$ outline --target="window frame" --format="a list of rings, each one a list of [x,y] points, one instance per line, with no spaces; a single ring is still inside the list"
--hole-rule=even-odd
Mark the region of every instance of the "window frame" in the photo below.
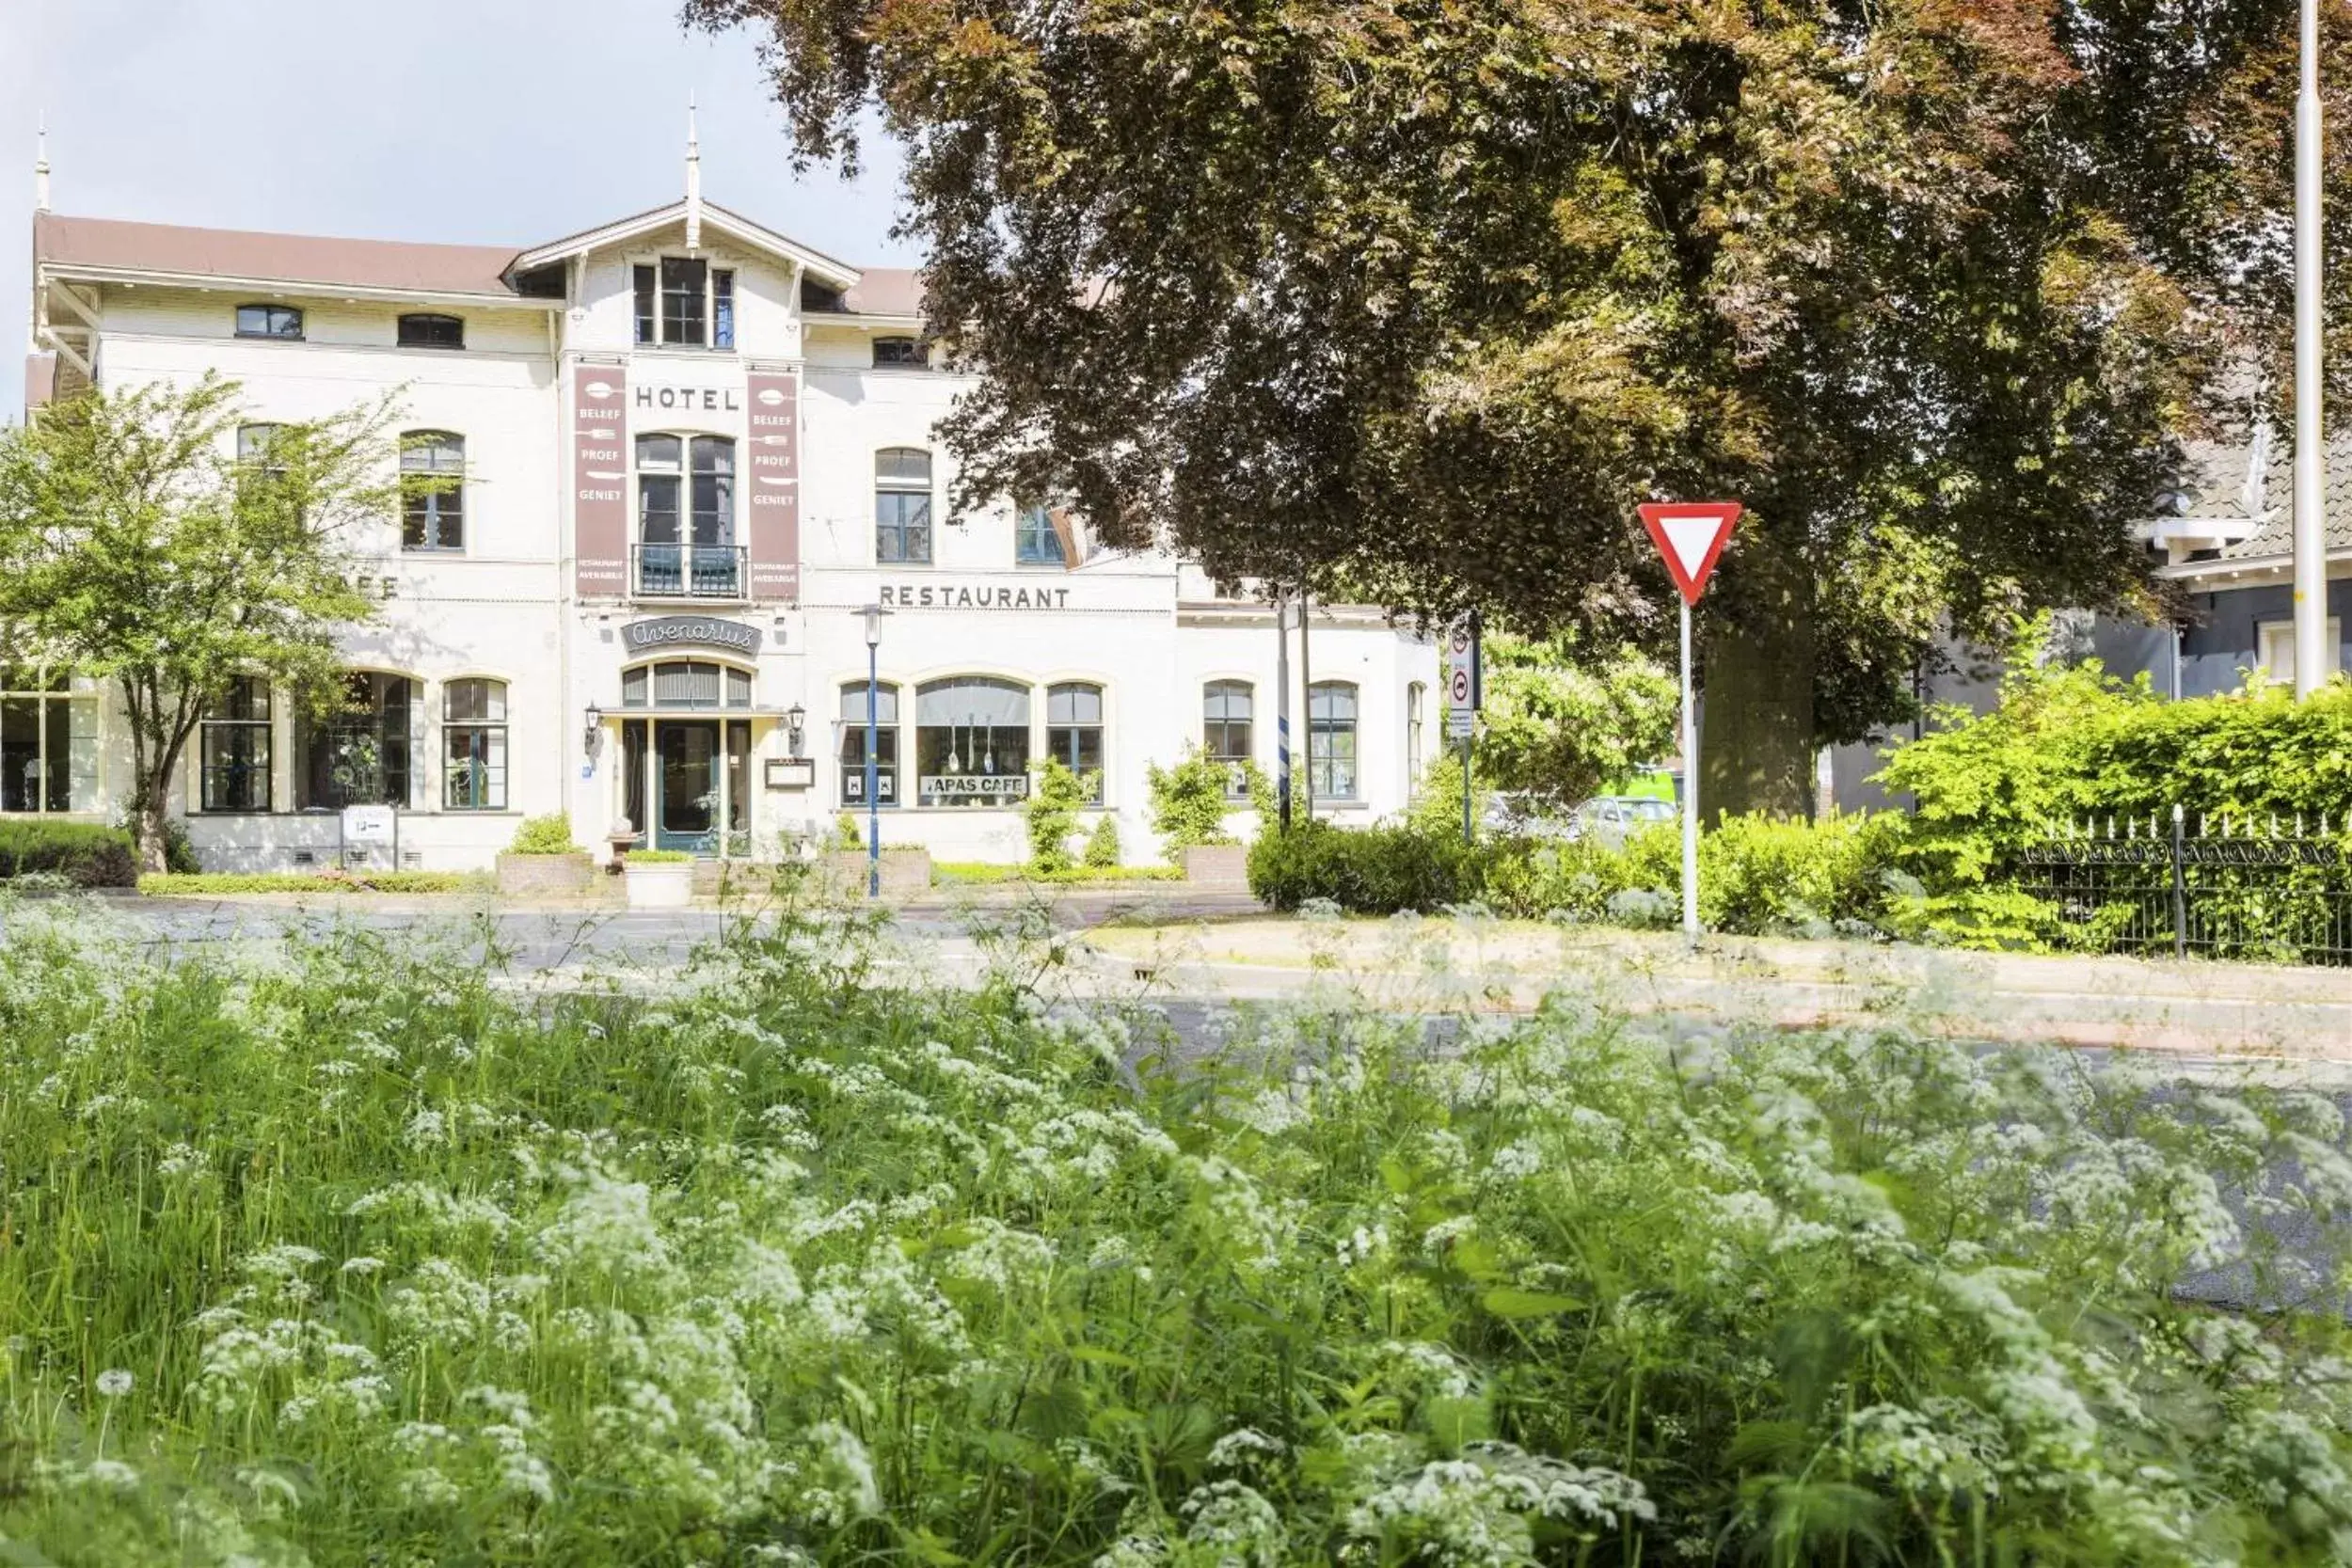
[[[1031,682],[1016,676],[964,671],[926,680],[915,685],[914,803],[918,808],[936,810],[1019,809],[1028,798],[1036,714],[1036,689]],[[948,723],[929,725],[923,721],[925,699],[945,689],[981,687],[1018,701],[1019,719],[1004,723],[978,724],[976,704],[966,722],[956,722],[951,709]],[[968,776],[1001,782],[998,788],[949,792],[935,800],[926,795],[924,779]],[[928,755],[937,751],[931,736],[938,731],[948,732],[947,752],[936,772],[927,768]],[[967,758],[966,750],[979,753]]]
[[[465,348],[465,318],[445,312],[420,311],[401,313],[396,320],[396,347],[418,348],[448,352],[462,352]],[[429,336],[410,336],[412,324],[422,326],[428,324],[435,327],[446,325],[453,335],[447,341],[437,341]]]
[[[936,459],[929,448],[895,445],[875,450],[873,470],[875,562],[879,565],[930,565],[934,563],[936,526],[935,510]],[[912,478],[884,473],[885,459],[910,453],[921,455],[925,472],[919,485]],[[919,525],[901,516],[886,517],[885,496],[899,507],[919,496],[922,515]],[[919,528],[923,546],[920,555],[908,553],[907,535]],[[896,553],[885,553],[885,537],[895,541]]]
[[[442,776],[441,809],[450,812],[505,812],[510,773],[509,683],[497,677],[477,675],[444,680],[441,684],[442,743],[439,750]],[[463,714],[454,711],[461,690],[484,698],[482,714]],[[458,777],[454,768],[463,760],[470,799],[459,799]],[[462,760],[454,754],[459,738],[467,740],[467,754]]]
[[[373,705],[358,714],[339,713],[320,717],[296,712],[294,806],[297,812],[332,813],[353,804],[388,804],[398,810],[411,810],[415,795],[419,710],[423,701],[422,681],[397,671],[372,668],[349,670],[344,676],[347,694],[367,682]],[[374,768],[380,800],[329,781],[325,792],[317,792],[316,746],[338,736],[374,740],[380,749]],[[393,705],[388,699],[395,689],[400,692],[402,723],[397,731],[390,726]],[[388,787],[396,777],[400,788]]]
[[[739,297],[738,268],[718,265],[712,258],[659,254],[648,260],[630,261],[633,347],[695,350],[729,354],[737,348]],[[683,335],[686,311],[672,312],[672,302],[693,303],[698,311],[693,337]],[[673,270],[702,269],[699,289],[672,283]]]
[[[399,459],[401,499],[402,549],[405,554],[463,554],[466,549],[465,483],[466,440],[462,434],[445,429],[416,429],[401,433]],[[434,453],[421,463],[411,464],[412,452]],[[444,467],[442,457],[453,451],[453,467]],[[421,524],[412,538],[412,524]],[[453,528],[454,543],[447,537]]]
[[[199,721],[198,811],[204,815],[262,815],[274,811],[274,693],[266,677],[258,675],[235,676],[226,698],[236,706],[223,713],[223,702],[208,704]],[[259,774],[260,803],[226,803],[228,790],[215,794],[215,782],[225,774],[247,781]],[[228,761],[216,760],[216,743],[231,743],[240,754]]]
[[[1221,677],[1204,682],[1201,690],[1201,742],[1203,754],[1227,765],[1228,774],[1225,795],[1228,800],[1247,801],[1249,798],[1248,772],[1240,764],[1254,765],[1255,720],[1255,682],[1238,677]],[[1232,732],[1237,725],[1246,738],[1239,752],[1232,752]],[[1237,693],[1247,709],[1239,719],[1233,718],[1230,707]],[[1223,711],[1212,713],[1211,703],[1220,701],[1225,705]]]
[[[1419,790],[1426,764],[1424,720],[1425,716],[1427,685],[1421,681],[1410,681],[1406,689],[1406,790],[1408,799]]]
[[[275,341],[307,341],[307,318],[303,308],[267,302],[241,302],[233,308],[233,334],[237,339]],[[257,329],[247,329],[246,312],[262,312],[264,325]],[[279,324],[283,323],[291,325],[291,331]]]
[[[1102,682],[1087,679],[1051,681],[1046,687],[1046,733],[1044,754],[1083,776],[1089,769],[1096,775],[1088,797],[1090,805],[1104,802],[1108,772],[1106,686]],[[1091,697],[1094,716],[1090,722],[1073,717],[1058,722],[1054,712],[1058,699],[1082,696]],[[1085,736],[1092,735],[1093,762],[1084,763]]]
[[[842,681],[838,686],[837,722],[841,731],[836,747],[838,798],[844,810],[867,810],[864,790],[866,681]],[[901,731],[900,686],[894,680],[876,681],[876,793],[881,810],[898,810],[903,803],[898,792]]]
[[[631,714],[684,711],[719,713],[750,709],[753,705],[754,673],[741,665],[716,658],[660,657],[630,664],[621,671],[621,709]],[[660,697],[658,685],[664,673],[702,670],[716,672],[715,699],[708,701]]]
[[[86,816],[95,811],[103,770],[100,728],[103,716],[96,689],[77,689],[71,670],[32,667],[0,667],[0,716],[11,705],[31,703],[33,718],[32,793],[35,803],[28,807],[8,805],[6,793],[0,793],[0,818]],[[52,752],[53,707],[63,711],[66,751],[61,764]],[[75,768],[75,718],[84,719],[88,765],[87,771]],[[76,804],[76,780],[86,781],[90,798],[87,803]],[[65,804],[52,805],[53,791],[62,779],[65,788]],[[0,717],[0,736],[5,736],[5,719]],[[32,676],[33,685],[23,684],[25,675]]]
[[[902,333],[889,333],[877,336],[870,341],[869,368],[879,370],[905,370],[923,371],[930,368],[930,341],[920,336]]]
[[[1341,680],[1312,682],[1307,689],[1309,780],[1315,801],[1350,804],[1361,802],[1361,702],[1359,683]],[[1316,714],[1316,698],[1335,699],[1344,692],[1347,708],[1345,716]],[[1344,759],[1335,743],[1343,735],[1346,739]],[[1343,762],[1347,787],[1337,786]]]
[[[1017,507],[1015,516],[1015,546],[1014,562],[1017,567],[1068,570],[1070,562],[1060,531],[1053,526],[1051,503],[1039,502]],[[1040,541],[1050,545],[1050,554],[1039,547]]]
[[[2294,685],[2295,622],[2290,618],[2256,622],[2254,666],[2262,671],[2265,685]],[[2320,677],[2324,681],[2339,672],[2344,623],[2339,615],[2326,615],[2323,627],[2323,645],[2328,657],[2328,665]],[[2273,663],[2273,648],[2282,648],[2286,657],[2281,663]]]

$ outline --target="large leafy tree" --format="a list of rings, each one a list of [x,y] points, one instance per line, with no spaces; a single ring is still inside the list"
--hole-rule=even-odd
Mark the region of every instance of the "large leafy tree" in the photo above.
[[[2277,362],[2292,0],[685,0],[690,24],[755,28],[803,158],[856,158],[860,117],[875,106],[908,150],[906,229],[929,246],[929,304],[985,378],[949,421],[965,495],[1070,493],[1115,540],[1169,535],[1219,575],[1343,584],[1427,614],[1478,603],[1524,626],[1666,642],[1673,601],[1631,511],[1645,497],[1736,494],[1751,511],[1702,617],[1710,801],[1804,810],[1812,748],[1902,711],[1915,660],[1940,626],[2054,601],[2106,605],[2145,592],[2146,559],[2126,530],[2162,485],[2220,367]]]
[[[383,406],[357,408],[320,420],[275,424],[262,451],[237,453],[238,384],[209,375],[198,383],[90,391],[40,409],[30,423],[0,433],[0,628],[14,657],[64,665],[112,683],[128,719],[134,759],[131,808],[145,866],[163,870],[169,785],[205,709],[239,674],[265,675],[286,692],[324,699],[340,669],[336,633],[373,615],[374,605],[350,583],[349,546],[357,529],[389,515],[396,493]]]

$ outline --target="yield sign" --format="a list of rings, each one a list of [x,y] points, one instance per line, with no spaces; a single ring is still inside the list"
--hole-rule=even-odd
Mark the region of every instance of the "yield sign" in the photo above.
[[[1638,509],[1684,600],[1694,607],[1743,509],[1739,501],[1645,502]]]

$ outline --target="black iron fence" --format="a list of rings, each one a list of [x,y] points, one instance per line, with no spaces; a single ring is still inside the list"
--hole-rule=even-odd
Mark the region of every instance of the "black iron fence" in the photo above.
[[[644,544],[634,546],[636,595],[643,597],[677,596],[709,599],[734,599],[745,597],[744,546],[669,544]]]
[[[2100,818],[2067,824],[2024,850],[2010,866],[2010,885],[2055,907],[2059,940],[2070,948],[2097,952],[2352,965],[2352,821],[2209,816],[2177,811],[2171,817]]]

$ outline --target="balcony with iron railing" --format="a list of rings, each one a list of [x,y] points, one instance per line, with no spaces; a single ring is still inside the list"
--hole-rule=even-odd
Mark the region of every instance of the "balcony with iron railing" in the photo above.
[[[749,596],[744,546],[727,545],[643,544],[633,546],[632,578],[636,596],[705,600],[739,600]]]

